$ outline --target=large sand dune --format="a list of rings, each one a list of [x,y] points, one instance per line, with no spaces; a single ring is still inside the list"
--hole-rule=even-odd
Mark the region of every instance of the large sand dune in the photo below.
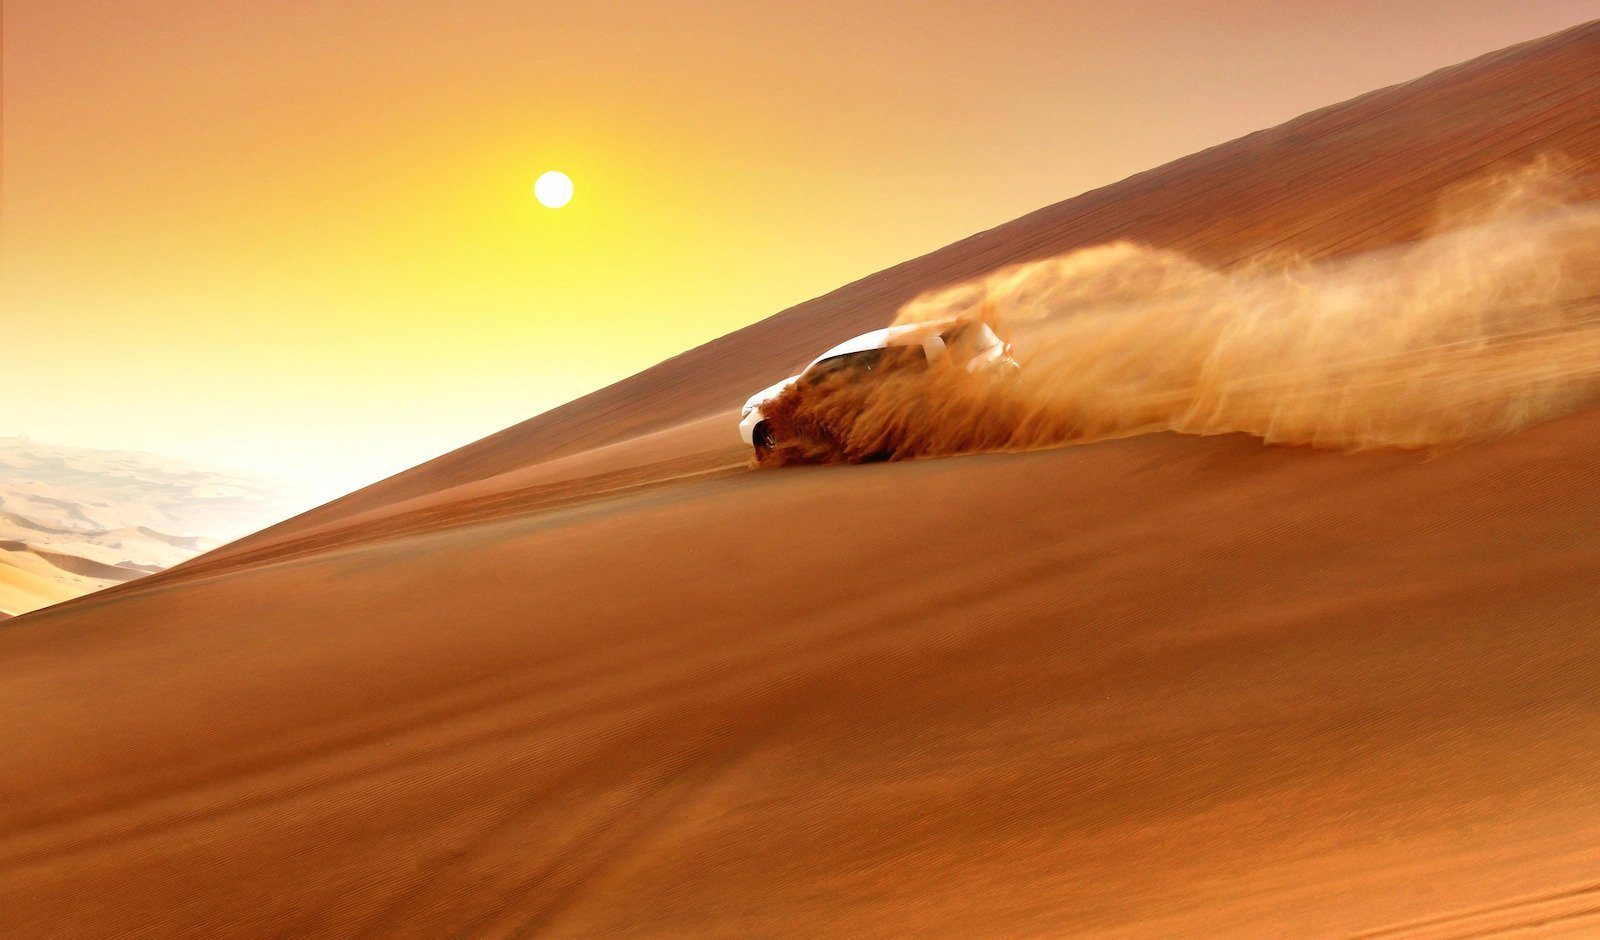
[[[732,407],[829,341],[887,320],[920,292],[1082,246],[1127,237],[1225,268],[1273,246],[1323,256],[1377,249],[1427,231],[1440,194],[1481,174],[1552,151],[1566,155],[1580,190],[1600,171],[1600,24],[1592,24],[1319,112],[1047,209],[828,295],[366,491],[171,570],[9,622],[0,632],[0,703],[18,717],[0,732],[0,907],[17,933],[363,934],[1050,935],[1065,933],[1453,936],[1531,927],[1580,935],[1600,930],[1600,711],[1600,410],[1588,408],[1442,453],[1270,446],[1247,434],[1147,434],[1051,450],[874,465],[750,471],[732,434]]]

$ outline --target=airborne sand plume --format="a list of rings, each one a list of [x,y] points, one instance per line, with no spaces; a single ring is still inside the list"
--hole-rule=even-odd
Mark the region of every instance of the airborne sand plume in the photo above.
[[[1502,435],[1600,399],[1600,206],[1572,202],[1560,160],[1543,159],[1457,190],[1441,200],[1435,232],[1410,244],[1329,264],[1263,257],[1229,270],[1213,269],[1177,253],[1121,241],[999,271],[987,278],[923,295],[902,308],[896,322],[911,323],[949,317],[985,319],[1010,338],[1024,370],[1001,381],[950,369],[898,375],[869,384],[835,381],[793,387],[772,409],[781,436],[796,438],[777,462],[845,460],[1038,447],[1162,430],[1201,434],[1247,432],[1271,442],[1342,448],[1445,446]]]

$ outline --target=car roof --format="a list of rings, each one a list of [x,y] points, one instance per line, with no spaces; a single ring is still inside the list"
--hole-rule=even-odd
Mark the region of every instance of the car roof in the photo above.
[[[936,320],[892,326],[869,332],[837,344],[813,360],[811,364],[840,355],[895,346],[918,345],[927,334],[957,322],[957,318],[945,318]]]

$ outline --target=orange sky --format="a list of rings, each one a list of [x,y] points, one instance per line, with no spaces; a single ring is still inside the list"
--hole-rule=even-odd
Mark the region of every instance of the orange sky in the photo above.
[[[4,7],[4,190],[0,432],[77,445],[148,450],[316,482],[328,497],[509,425],[786,306],[1030,210],[1302,112],[1594,16],[1593,1],[1448,2],[715,3],[351,2],[92,2],[7,0]],[[532,200],[532,180],[550,167],[572,175],[578,195],[564,210],[546,210]]]

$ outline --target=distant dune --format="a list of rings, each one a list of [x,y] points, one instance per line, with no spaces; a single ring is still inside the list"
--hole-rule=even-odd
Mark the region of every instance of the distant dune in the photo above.
[[[0,590],[0,611],[14,615],[82,595],[171,566],[289,514],[303,505],[284,487],[152,455],[48,445],[21,438],[0,438],[0,576],[7,587]]]
[[[0,725],[0,909],[19,934],[867,936],[1459,936],[1534,929],[1579,936],[1599,933],[1600,741],[1600,410],[1576,399],[1464,445],[1428,451],[1270,445],[1252,433],[1144,433],[1060,448],[859,466],[753,471],[733,431],[739,401],[835,340],[884,323],[925,293],[1078,248],[1127,239],[1226,273],[1268,253],[1342,260],[1416,240],[1434,227],[1442,197],[1475,179],[1559,153],[1580,202],[1600,192],[1600,23],[1592,23],[1334,106],[1058,204],[833,292],[397,477],[165,571],[10,621],[0,632],[0,707],[29,719]]]
[[[110,581],[98,581],[64,572],[31,553],[5,546],[23,546],[20,542],[0,542],[0,614],[10,617],[17,613],[30,611],[66,600],[109,585]]]

